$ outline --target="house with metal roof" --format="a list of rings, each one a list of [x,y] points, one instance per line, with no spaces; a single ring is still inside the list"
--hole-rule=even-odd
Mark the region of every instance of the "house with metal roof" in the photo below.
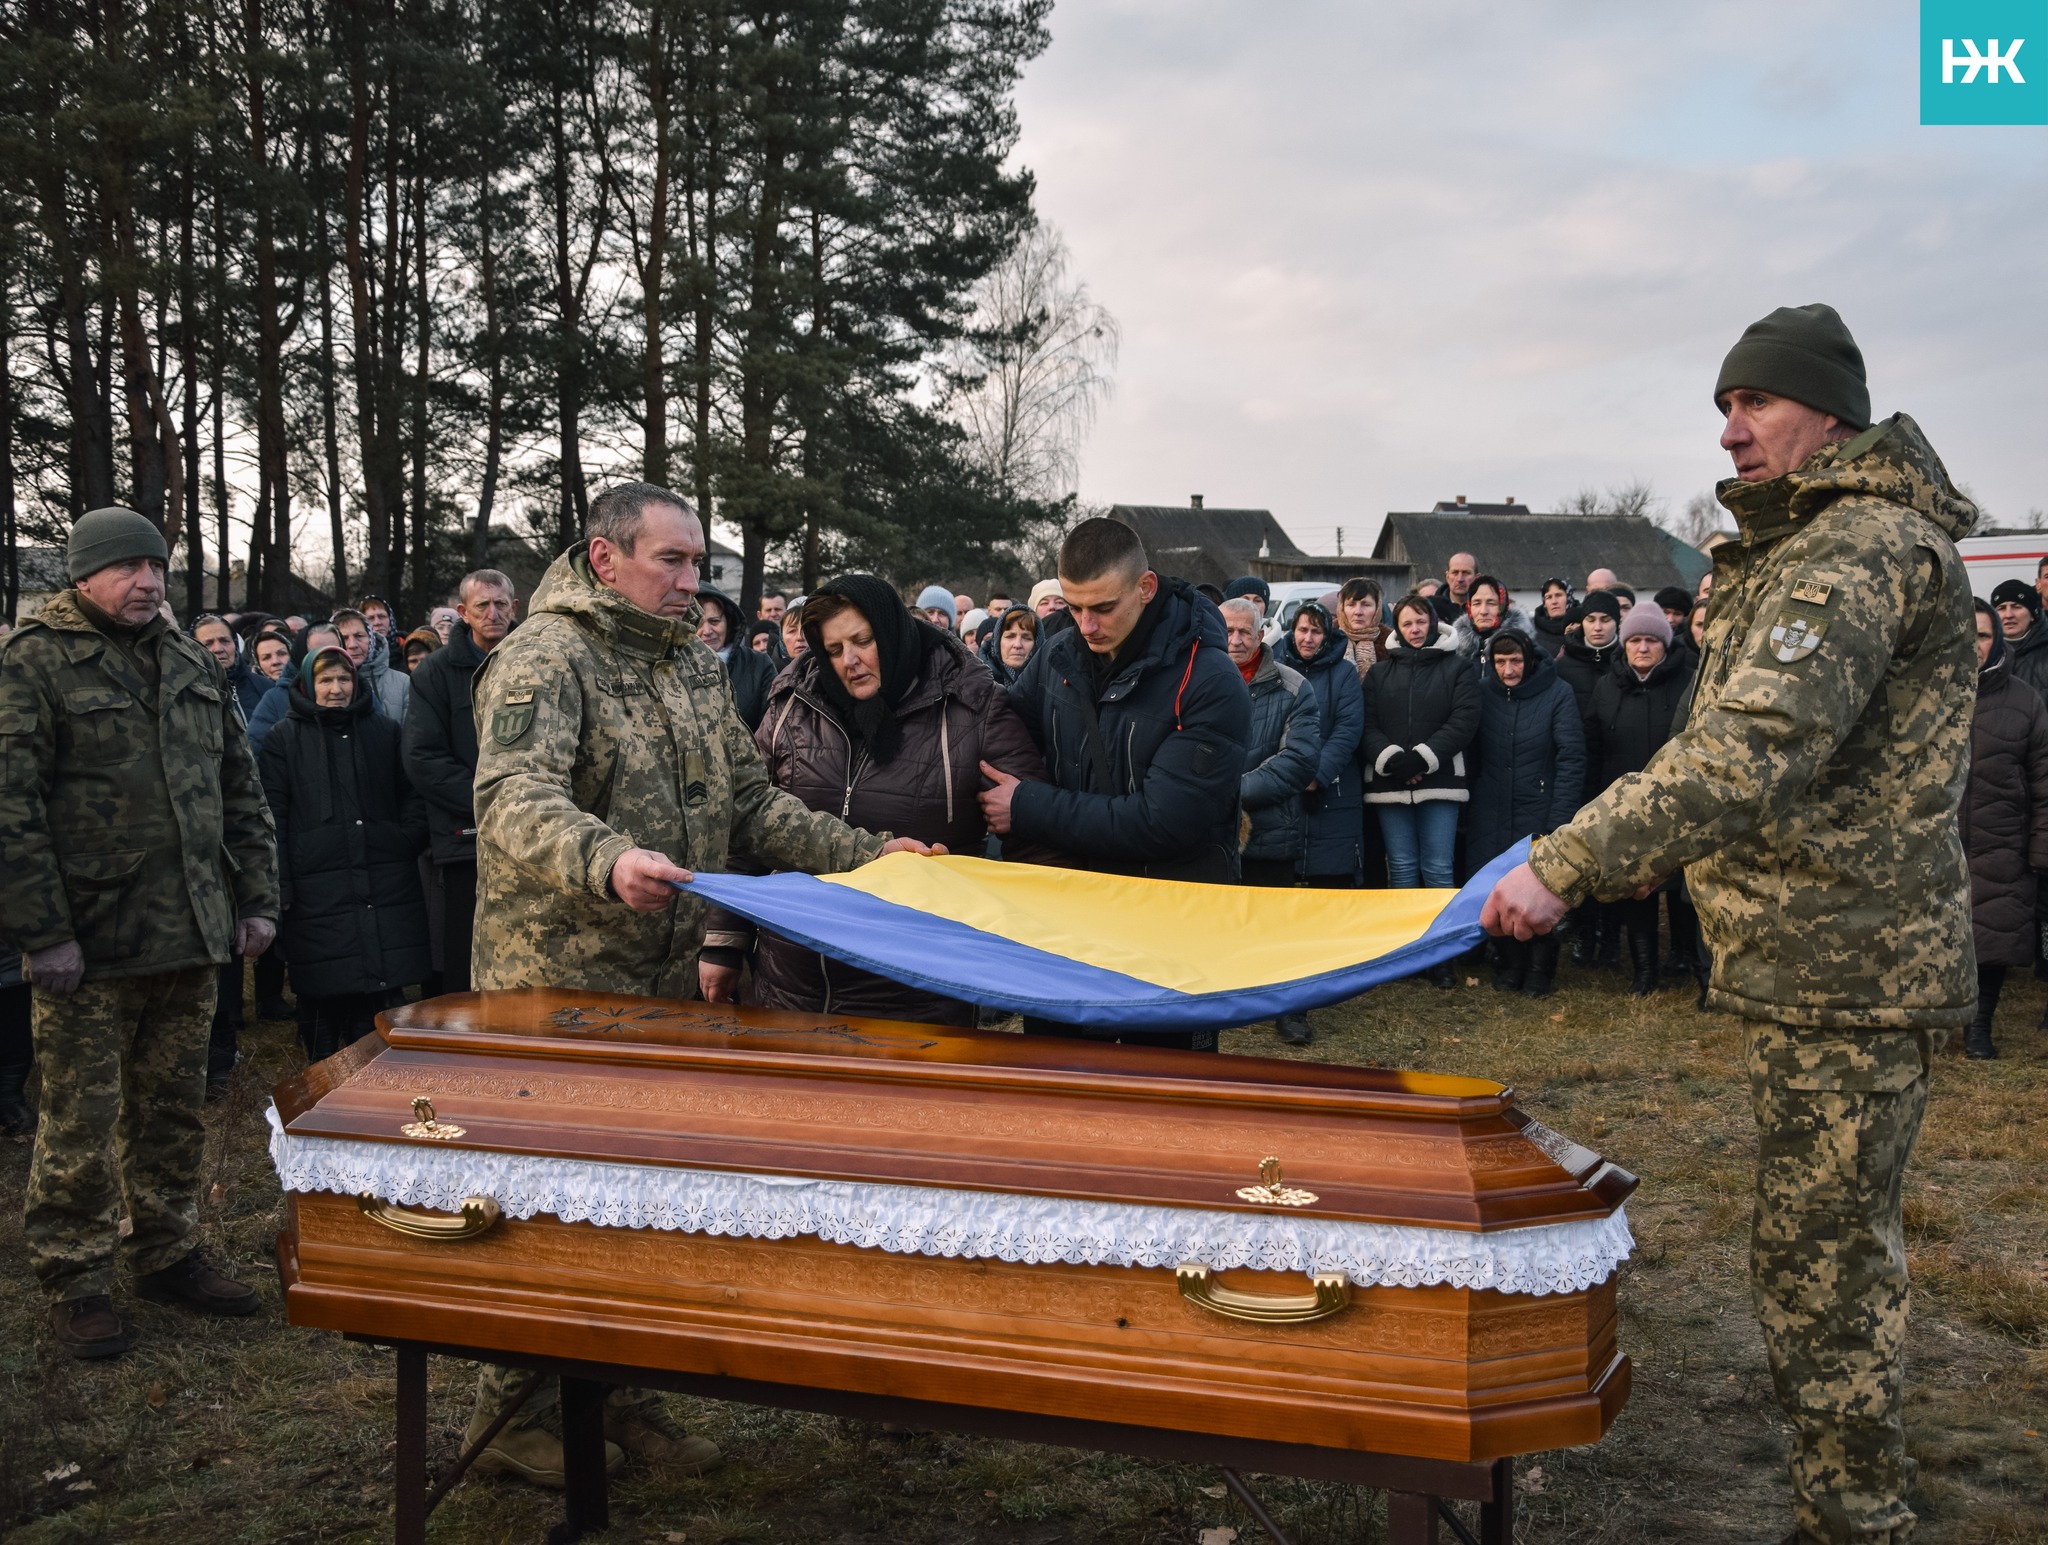
[[[1547,578],[1563,577],[1580,593],[1589,572],[1605,566],[1642,597],[1668,585],[1694,590],[1700,575],[1711,565],[1707,557],[1642,516],[1538,514],[1519,504],[1474,505],[1461,501],[1440,503],[1427,512],[1389,512],[1372,555],[1377,559],[1410,564],[1418,577],[1441,576],[1454,553],[1472,553],[1480,571],[1500,578],[1521,605],[1534,604]]]
[[[1319,556],[1303,552],[1280,526],[1269,510],[1208,508],[1198,494],[1185,506],[1113,505],[1109,514],[1137,531],[1155,569],[1194,583],[1210,583],[1221,589],[1240,576],[1252,574],[1271,582],[1326,581],[1334,586],[1356,575],[1376,578],[1391,594],[1406,589],[1409,576],[1406,566],[1360,555]]]

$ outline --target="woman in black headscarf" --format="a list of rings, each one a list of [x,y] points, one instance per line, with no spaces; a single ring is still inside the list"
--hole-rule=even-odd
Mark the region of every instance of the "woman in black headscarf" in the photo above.
[[[1028,782],[1045,780],[1043,763],[1007,696],[964,641],[915,617],[891,585],[873,576],[855,573],[826,583],[804,603],[801,625],[807,648],[774,682],[756,737],[772,781],[816,810],[828,811],[857,826],[942,846],[951,854],[979,855],[987,834],[978,799],[983,760]],[[754,1001],[768,1007],[972,1025],[973,1006],[904,986],[824,957],[763,930],[754,949]],[[707,955],[714,964],[736,964],[748,941],[745,929],[728,914],[718,913],[707,935]]]

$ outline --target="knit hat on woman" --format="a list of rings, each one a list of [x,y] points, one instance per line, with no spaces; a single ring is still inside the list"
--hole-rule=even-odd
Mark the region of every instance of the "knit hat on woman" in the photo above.
[[[1619,637],[1624,644],[1633,637],[1646,636],[1657,638],[1668,650],[1673,641],[1673,630],[1661,607],[1653,600],[1640,601],[1630,608],[1620,627]]]

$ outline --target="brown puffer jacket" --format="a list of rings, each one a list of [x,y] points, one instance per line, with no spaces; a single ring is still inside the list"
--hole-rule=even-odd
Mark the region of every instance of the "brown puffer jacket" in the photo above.
[[[828,707],[817,677],[826,664],[809,651],[777,677],[756,736],[773,784],[811,807],[864,827],[945,846],[954,855],[981,856],[987,835],[979,803],[982,760],[1026,781],[1046,781],[1046,769],[1023,723],[985,665],[952,635],[940,635],[941,643],[928,654],[919,677],[896,709],[902,736],[899,752],[885,767],[872,765]],[[941,1024],[973,1025],[973,1006],[903,985],[828,959],[763,930],[755,952],[753,1001],[768,1007],[816,1013],[840,1013]],[[1052,854],[1014,851],[1006,842],[1005,857],[1046,862]]]
[[[1971,769],[1958,817],[1970,874],[1974,942],[1979,966],[2025,966],[2032,962],[2037,871],[2048,870],[2048,708],[2033,688],[2010,674],[2011,653],[2001,650],[1981,672],[1971,731]]]

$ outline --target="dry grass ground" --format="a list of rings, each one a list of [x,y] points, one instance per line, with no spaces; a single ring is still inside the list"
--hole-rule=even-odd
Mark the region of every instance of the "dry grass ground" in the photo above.
[[[1470,1073],[1513,1081],[1527,1110],[1638,1172],[1643,1183],[1630,1210],[1640,1247],[1621,1283],[1624,1345],[1635,1360],[1634,1399],[1599,1447],[1531,1456],[1517,1465],[1522,1542],[1776,1542],[1787,1527],[1783,1434],[1745,1292],[1746,1236],[1754,1145],[1740,1070],[1740,1025],[1695,1011],[1676,987],[1640,1004],[1623,996],[1614,975],[1568,974],[1563,991],[1542,1005],[1471,986],[1447,993],[1403,983],[1317,1015],[1316,1058]],[[393,1370],[390,1356],[284,1325],[267,1248],[282,1211],[263,1142],[266,1089],[297,1062],[285,1026],[269,1025],[248,1037],[252,1055],[228,1100],[213,1108],[204,1212],[207,1248],[256,1275],[269,1303],[257,1321],[202,1323],[147,1305],[127,1305],[141,1335],[137,1351],[110,1366],[53,1358],[18,1233],[27,1145],[0,1148],[0,1529],[23,1544],[371,1541],[387,1536]],[[1945,1056],[1906,1195],[1916,1284],[1908,1420],[1920,1474],[1921,1539],[1937,1545],[2048,1543],[2048,1172],[2048,1038],[2034,1032],[2044,990],[2016,982],[2000,1015],[2005,1060],[1983,1065]],[[819,1418],[702,1404],[682,1413],[732,1456],[724,1470],[695,1481],[629,1474],[615,1485],[612,1542],[892,1542],[1188,1542],[1260,1536],[1212,1472],[939,1435],[902,1436]],[[560,1513],[557,1499],[506,1482],[462,1485],[434,1516],[430,1537],[443,1545],[538,1541]],[[1376,1497],[1347,1488],[1267,1480],[1259,1488],[1302,1544],[1379,1539]],[[436,1363],[431,1409],[438,1466],[454,1454],[472,1377],[467,1367]],[[1268,1029],[1231,1034],[1226,1050],[1275,1054]]]

